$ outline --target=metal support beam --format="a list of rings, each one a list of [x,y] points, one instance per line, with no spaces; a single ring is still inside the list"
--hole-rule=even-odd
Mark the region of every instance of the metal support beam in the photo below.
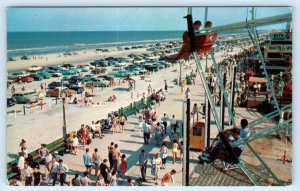
[[[221,32],[232,31],[241,29],[245,29],[248,27],[258,27],[263,26],[280,23],[286,22],[290,22],[292,19],[292,14],[290,13],[286,14],[285,14],[274,16],[257,19],[239,22],[231,24],[224,25],[215,27],[212,27],[208,29],[203,28],[205,29],[195,31],[195,36],[200,36],[200,35],[212,33],[217,32]]]
[[[186,101],[184,101],[183,104],[183,128],[184,126],[183,131],[183,148],[184,146],[183,152],[184,150],[183,159],[183,172],[186,172],[186,168],[187,160],[186,156],[188,155],[186,155],[187,147],[187,133],[189,132],[186,127],[187,127],[187,119],[186,114],[187,116],[186,107],[187,109],[186,105]],[[186,176],[182,175],[182,186],[185,186],[186,184]]]
[[[264,71],[266,80],[267,80],[269,86],[271,91],[271,95],[273,99],[273,101],[278,112],[281,117],[281,111],[279,106],[277,100],[276,96],[274,92],[274,88],[273,85],[270,84],[270,79],[268,73],[266,69],[266,65],[262,52],[260,48],[260,46],[258,38],[256,34],[256,31],[254,27],[253,26],[252,30],[254,38],[253,37],[254,41],[254,45],[255,45],[262,63],[262,67]]]
[[[236,125],[235,120],[233,115],[231,106],[228,100],[228,97],[226,92],[225,85],[222,81],[222,79],[220,75],[220,72],[218,66],[214,57],[214,54],[212,50],[211,55],[212,59],[214,68],[215,68],[217,78],[220,84],[221,90],[224,96],[226,105],[228,109],[230,118],[231,118],[231,121],[233,125]]]
[[[225,123],[224,125],[225,119],[225,103],[224,103],[225,101],[226,88],[225,86],[225,90],[223,93],[222,91],[221,104],[221,109],[220,107],[221,111],[221,124],[223,131],[224,129]],[[226,72],[224,72],[223,77],[223,84],[226,84]]]
[[[279,185],[280,186],[284,185],[282,183],[271,170],[267,165],[262,159],[256,152],[253,148],[249,143],[246,144],[250,150],[255,156],[263,166],[273,178],[273,179],[277,180],[276,181]]]
[[[200,77],[202,81],[203,85],[204,88],[208,99],[211,106],[212,112],[214,116],[217,127],[219,132],[220,132],[224,131],[222,130],[220,120],[218,116],[215,104],[214,104],[212,96],[209,90],[208,84],[207,84],[204,71],[203,70],[199,57],[197,52],[193,52],[193,56],[194,56]]]
[[[239,163],[237,164],[239,168],[243,171],[246,176],[247,174],[247,176],[250,180],[255,186],[261,186],[259,184],[248,170],[244,167],[242,163]]]

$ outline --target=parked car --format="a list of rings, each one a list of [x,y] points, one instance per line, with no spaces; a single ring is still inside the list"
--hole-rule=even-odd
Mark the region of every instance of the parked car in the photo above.
[[[30,76],[36,81],[40,81],[45,78],[41,75],[39,74],[31,74]]]
[[[13,94],[12,97],[13,98],[15,99],[17,103],[25,103],[29,104],[38,102],[39,99],[38,98],[36,91],[30,91],[28,92],[22,92]]]
[[[60,77],[64,75],[58,72],[54,73],[52,73],[52,77]]]
[[[130,77],[136,75],[132,72],[128,71],[119,71],[114,75],[117,77]]]
[[[119,63],[115,63],[115,66],[118,67],[124,67],[128,64],[127,63],[121,62]]]
[[[45,71],[43,71],[36,74],[43,76],[42,77],[45,79],[47,79],[53,76],[49,73]]]
[[[94,78],[90,81],[86,83],[88,84],[86,84],[89,88],[93,83],[94,87],[108,87],[110,85],[110,81],[106,80],[103,78]]]
[[[7,98],[7,107],[10,107],[16,104],[17,103],[16,99],[12,97],[13,98]]]
[[[20,77],[15,79],[15,82],[30,83],[30,82],[34,81],[34,78],[29,76],[23,76],[25,77]]]
[[[80,94],[84,92],[84,91],[83,87],[73,84],[69,84],[67,87],[72,90],[74,90],[78,93],[76,94]]]
[[[8,75],[8,79],[15,80],[16,78],[23,77],[29,75],[25,72],[15,72],[13,73],[12,73]]]
[[[99,76],[99,78],[102,78],[108,81],[113,81],[115,79],[113,77],[105,75],[101,75],[103,76]]]
[[[75,94],[76,94],[76,91],[71,89],[58,87],[54,89],[50,89],[46,92],[46,96],[49,97],[60,97],[64,94],[68,97],[70,97]]]
[[[52,82],[48,84],[48,88],[51,89],[58,88],[56,87],[61,87],[62,85],[62,83],[60,82]]]

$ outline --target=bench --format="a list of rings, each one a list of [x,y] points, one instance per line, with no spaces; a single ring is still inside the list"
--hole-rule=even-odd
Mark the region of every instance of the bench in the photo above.
[[[16,177],[19,177],[19,173],[17,169],[17,167],[18,159],[16,159],[8,163],[7,164],[7,179],[9,180]]]
[[[46,148],[50,151],[51,155],[52,153],[53,155],[56,150],[60,155],[64,156],[64,150],[67,148],[63,145],[65,144],[64,138],[61,138],[47,145],[46,144]],[[28,154],[28,160],[30,160],[36,164],[40,164],[44,159],[40,156],[39,151],[41,149],[38,149]]]
[[[133,109],[134,107],[135,114],[140,112],[140,110],[144,108],[146,105],[145,105],[143,100],[139,100],[141,101],[135,102],[134,103]]]
[[[127,118],[127,117],[131,115],[136,113],[134,108],[133,107],[131,103],[130,105],[124,108],[120,108],[119,111],[120,117],[121,115],[125,116],[126,120]]]

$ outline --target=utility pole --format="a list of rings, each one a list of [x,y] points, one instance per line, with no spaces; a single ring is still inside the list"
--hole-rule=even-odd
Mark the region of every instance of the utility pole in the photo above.
[[[64,95],[62,99],[63,101],[63,138],[66,139],[67,137],[66,121],[65,106],[66,98]]]

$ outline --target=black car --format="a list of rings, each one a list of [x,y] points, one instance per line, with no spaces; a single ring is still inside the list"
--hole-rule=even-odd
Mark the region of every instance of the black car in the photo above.
[[[62,85],[62,83],[60,82],[50,82],[52,83],[48,84],[48,88],[51,89],[53,89],[57,87],[61,87]]]
[[[114,78],[110,76],[98,76],[100,77],[106,79],[104,80],[113,81],[114,79]]]
[[[16,104],[17,103],[15,98],[7,98],[7,107],[10,107]]]
[[[84,92],[84,89],[83,88],[78,86],[75,84],[69,84],[67,87],[70,89],[74,90],[78,93],[76,94],[80,94]]]

